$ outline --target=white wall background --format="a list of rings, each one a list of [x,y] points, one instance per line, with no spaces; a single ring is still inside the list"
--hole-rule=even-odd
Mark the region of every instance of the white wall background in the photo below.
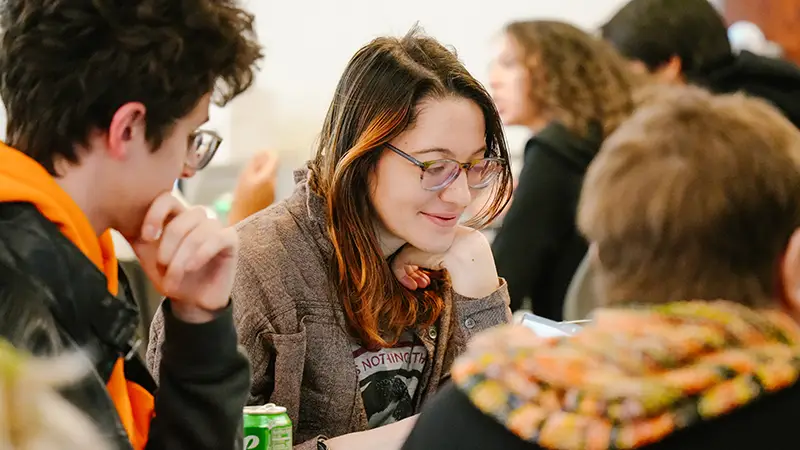
[[[256,85],[225,108],[212,108],[210,126],[222,134],[226,140],[213,164],[217,166],[237,166],[260,149],[274,150],[281,158],[278,192],[279,197],[287,195],[292,189],[291,171],[308,159],[340,74],[354,52],[373,38],[383,35],[402,35],[417,22],[428,33],[447,45],[455,47],[466,66],[481,82],[486,82],[492,41],[504,24],[513,20],[548,18],[564,20],[588,29],[594,29],[627,0],[497,0],[489,1],[467,0],[300,0],[288,1],[244,0],[246,5],[256,16],[258,34],[265,47],[265,56]],[[232,184],[233,168],[224,167],[202,173],[190,183],[190,189],[204,191],[199,197],[206,201],[220,190]],[[520,150],[528,134],[523,130],[509,129],[508,135],[512,150]],[[5,113],[0,107],[0,140],[5,134]]]
[[[371,39],[386,34],[403,35],[415,22],[443,43],[455,47],[466,66],[479,80],[486,82],[492,40],[507,21],[535,18],[552,18],[566,20],[591,30],[624,4],[626,0],[560,0],[556,1],[498,0],[483,3],[476,0],[406,0],[393,2],[369,0],[305,0],[285,1],[249,0],[246,5],[256,14],[258,32],[266,53],[256,86],[226,107],[212,112],[212,124],[227,138],[216,164],[239,163],[258,150],[271,149],[280,155],[279,197],[288,194],[291,188],[291,171],[308,159],[339,77],[352,54]],[[521,148],[527,134],[522,130],[509,130],[509,139],[514,149]]]

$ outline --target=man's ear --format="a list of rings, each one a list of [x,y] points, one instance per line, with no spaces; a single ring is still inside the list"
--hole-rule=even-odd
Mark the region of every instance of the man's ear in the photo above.
[[[672,83],[684,83],[682,60],[677,56],[673,55],[669,61],[659,67],[653,74],[663,82]]]
[[[122,160],[128,158],[131,148],[140,148],[146,139],[145,133],[146,133],[145,119],[146,109],[142,103],[136,102],[130,102],[123,105],[115,112],[109,125],[107,140],[107,147],[110,156],[115,159]]]

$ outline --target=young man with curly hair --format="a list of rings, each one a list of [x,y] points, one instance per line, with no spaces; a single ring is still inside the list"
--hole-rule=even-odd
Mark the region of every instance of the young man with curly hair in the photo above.
[[[0,334],[17,346],[37,354],[54,354],[81,348],[92,358],[96,375],[65,394],[100,427],[115,449],[167,448],[234,449],[249,385],[248,359],[238,352],[229,299],[238,245],[235,233],[207,217],[202,209],[187,208],[169,194],[176,178],[190,176],[207,164],[221,140],[215,133],[200,128],[208,119],[210,101],[223,104],[250,87],[261,51],[253,32],[253,16],[243,11],[235,0],[142,0],[123,2],[108,0],[8,0],[0,8],[0,94],[8,112],[7,145],[0,145],[0,270],[15,274],[0,285],[0,292],[28,292],[0,305]],[[147,274],[167,299],[162,306],[166,324],[159,388],[135,353],[136,308],[114,254],[109,229],[119,230],[132,244]]]

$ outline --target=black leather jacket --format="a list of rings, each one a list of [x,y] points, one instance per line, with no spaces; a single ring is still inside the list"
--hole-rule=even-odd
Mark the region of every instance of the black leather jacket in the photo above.
[[[65,351],[83,350],[93,361],[95,370],[92,376],[65,392],[65,396],[92,419],[118,449],[132,449],[105,385],[118,357],[125,357],[125,377],[155,394],[155,416],[151,422],[147,449],[207,449],[219,450],[240,448],[241,413],[249,392],[250,377],[248,360],[236,349],[236,335],[230,309],[210,323],[197,325],[182,323],[171,314],[168,300],[163,305],[167,337],[164,344],[159,389],[135,351],[138,312],[124,276],[120,275],[120,293],[116,298],[107,291],[105,277],[81,251],[32,205],[23,203],[0,203],[0,335],[19,347],[38,355],[53,355]]]

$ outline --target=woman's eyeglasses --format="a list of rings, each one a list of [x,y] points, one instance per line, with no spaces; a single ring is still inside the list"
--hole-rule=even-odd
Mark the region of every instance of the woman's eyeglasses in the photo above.
[[[386,144],[387,147],[421,169],[421,184],[423,189],[431,191],[438,191],[447,187],[458,178],[462,170],[466,172],[468,186],[473,189],[482,189],[488,187],[503,170],[507,162],[500,158],[485,158],[465,163],[449,159],[442,159],[423,162],[404,152],[391,144]]]
[[[213,158],[223,140],[221,136],[214,131],[206,130],[196,130],[189,136],[188,147],[188,154],[186,166],[193,170],[198,171],[206,167]]]

